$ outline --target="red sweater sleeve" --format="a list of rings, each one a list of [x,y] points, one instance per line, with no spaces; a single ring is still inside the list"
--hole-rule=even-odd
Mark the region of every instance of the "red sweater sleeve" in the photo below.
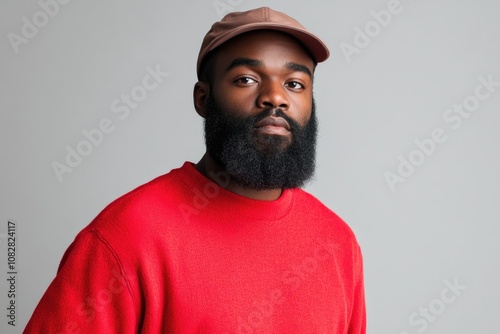
[[[131,293],[131,277],[124,273],[122,265],[112,249],[96,230],[88,230],[80,233],[64,255],[57,274],[37,306],[23,333],[28,334],[75,334],[98,333],[115,333],[130,334],[138,332],[138,312]]]
[[[350,323],[349,322],[349,327],[348,334],[366,334],[366,309],[365,302],[364,283],[363,264],[361,251],[358,245],[357,249],[357,253],[353,260],[354,266],[358,269],[357,280],[354,286],[354,292],[353,305]]]

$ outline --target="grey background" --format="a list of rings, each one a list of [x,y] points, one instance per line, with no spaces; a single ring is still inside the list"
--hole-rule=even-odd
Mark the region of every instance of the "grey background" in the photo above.
[[[341,43],[354,44],[355,29],[375,20],[369,12],[385,9],[391,1],[275,1],[221,0],[229,9],[242,10],[267,5],[290,14],[326,41],[334,55],[316,71],[315,92],[320,122],[317,179],[306,188],[340,215],[354,230],[364,251],[369,333],[402,334],[425,333],[497,333],[500,304],[499,226],[500,146],[499,122],[500,88],[487,99],[456,130],[443,120],[445,110],[473,95],[479,77],[491,75],[496,82],[500,81],[499,3],[493,0],[459,1],[400,0],[402,11],[349,62],[341,50]],[[212,1],[90,1],[62,3],[58,13],[16,52],[7,38],[11,32],[21,35],[23,15],[33,23],[33,15],[42,10],[36,1],[3,1],[0,5],[1,26],[0,53],[0,146],[1,150],[0,221],[0,310],[0,333],[20,333],[37,303],[54,276],[63,253],[78,232],[91,221],[105,205],[131,189],[190,160],[196,162],[204,152],[202,122],[192,107],[192,87],[195,82],[195,60],[203,36],[219,15]],[[64,174],[60,183],[51,165],[55,161],[64,163],[67,145],[74,148],[84,137],[81,130],[94,128],[106,117],[116,126],[73,172]],[[406,158],[418,148],[414,141],[430,137],[434,128],[442,128],[448,138],[392,192],[383,174],[388,171],[396,173],[400,155]],[[18,308],[16,329],[7,325],[6,241],[7,219],[17,221]],[[147,68],[157,66],[170,75],[122,121],[110,108],[112,101],[141,84]],[[438,305],[442,290],[455,279],[467,288],[426,326],[412,324],[408,318],[421,308]]]

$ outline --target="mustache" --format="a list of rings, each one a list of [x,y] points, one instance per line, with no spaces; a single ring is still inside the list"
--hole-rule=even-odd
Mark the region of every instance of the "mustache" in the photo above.
[[[268,116],[280,117],[286,120],[290,126],[292,132],[296,131],[298,129],[302,129],[302,127],[295,120],[290,117],[280,108],[269,108],[264,110],[257,115],[253,116],[253,125],[265,118],[270,117]]]

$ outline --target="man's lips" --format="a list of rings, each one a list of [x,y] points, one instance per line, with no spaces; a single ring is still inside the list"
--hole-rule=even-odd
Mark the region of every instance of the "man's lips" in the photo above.
[[[289,123],[285,119],[281,117],[276,117],[270,116],[261,120],[254,125],[257,131],[268,134],[286,135],[289,134],[291,129]]]

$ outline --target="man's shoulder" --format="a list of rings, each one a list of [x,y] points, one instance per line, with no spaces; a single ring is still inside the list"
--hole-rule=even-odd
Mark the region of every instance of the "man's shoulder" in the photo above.
[[[335,233],[341,233],[346,237],[355,241],[356,239],[353,231],[349,225],[335,212],[326,205],[319,199],[312,194],[303,189],[296,189],[296,206],[299,211],[306,213],[309,219],[313,220],[319,224],[323,224],[327,226],[328,230],[335,231]]]
[[[78,234],[66,253],[69,254],[76,249],[80,251],[85,250],[90,252],[107,250],[121,263],[136,264],[141,262],[141,258],[150,258],[156,250],[161,248],[163,238],[178,235],[178,231],[182,225],[183,218],[178,206],[184,200],[187,186],[183,178],[189,176],[182,170],[183,166],[153,179],[121,196],[109,204],[84,228]]]
[[[334,212],[319,199],[317,197],[305,190],[297,187],[296,192],[296,200],[299,205],[309,207],[311,211],[318,211],[325,214],[329,216],[336,217],[340,219]]]
[[[165,204],[163,201],[171,192],[171,191],[180,186],[180,179],[178,176],[178,169],[174,169],[169,172],[153,179],[141,185],[121,196],[106,206],[102,213],[109,211],[123,211],[134,210],[146,206],[154,205],[156,202],[160,201]]]
[[[91,229],[96,228],[101,229],[112,228],[118,225],[121,229],[130,224],[136,225],[148,221],[157,221],[160,217],[164,219],[175,213],[178,205],[182,202],[186,186],[183,181],[182,170],[185,166],[171,170],[165,174],[157,177],[139,186],[109,203],[97,216],[88,227]]]

